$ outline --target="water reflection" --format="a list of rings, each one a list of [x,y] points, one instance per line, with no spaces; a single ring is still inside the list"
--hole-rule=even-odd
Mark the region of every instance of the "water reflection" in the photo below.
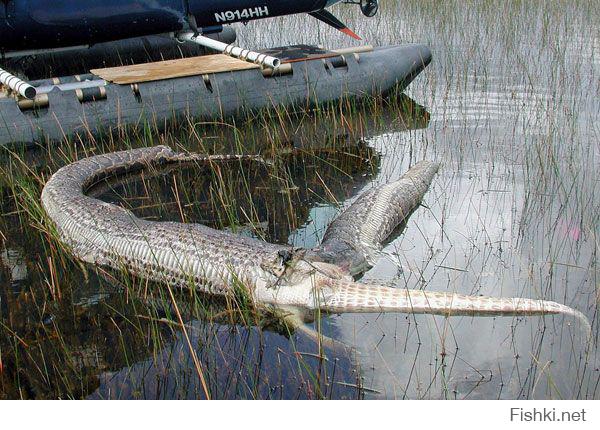
[[[253,235],[274,243],[287,243],[290,233],[306,222],[311,208],[321,205],[331,205],[339,201],[343,201],[371,180],[378,170],[378,155],[361,140],[350,146],[337,145],[328,149],[291,149],[289,153],[277,156],[275,165],[255,163],[241,165],[229,164],[225,167],[205,168],[193,165],[183,168],[171,169],[153,177],[136,177],[114,181],[110,184],[101,184],[100,188],[90,190],[91,194],[105,201],[128,207],[140,218],[165,221],[196,222],[220,229],[227,229],[243,235]]]

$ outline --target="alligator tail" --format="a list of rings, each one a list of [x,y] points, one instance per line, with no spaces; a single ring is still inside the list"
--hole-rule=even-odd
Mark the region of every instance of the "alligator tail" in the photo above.
[[[447,316],[469,315],[476,316],[542,315],[553,314],[560,314],[574,317],[581,321],[587,332],[591,334],[591,324],[584,314],[577,310],[556,302],[523,298],[500,298],[480,296],[471,296],[451,293],[373,286],[354,282],[326,281],[328,288],[322,289],[323,293],[318,299],[318,306],[323,310],[335,313],[388,312],[433,314]]]

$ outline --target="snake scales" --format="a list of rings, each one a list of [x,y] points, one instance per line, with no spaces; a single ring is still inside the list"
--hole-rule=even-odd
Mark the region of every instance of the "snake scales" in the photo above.
[[[95,183],[110,177],[174,163],[191,162],[210,163],[241,162],[258,158],[250,156],[206,156],[176,153],[165,145],[95,156],[75,162],[60,169],[49,179],[42,192],[42,204],[62,239],[79,259],[92,264],[127,270],[137,276],[178,287],[193,287],[212,294],[232,294],[232,283],[241,283],[247,288],[255,302],[279,307],[312,311],[318,309],[328,312],[399,312],[450,315],[485,315],[562,314],[574,316],[587,323],[586,317],[577,310],[555,302],[522,298],[495,298],[368,285],[355,281],[351,275],[367,270],[384,242],[393,231],[419,204],[438,169],[436,164],[424,161],[416,165],[400,180],[374,188],[363,194],[330,225],[320,246],[312,250],[296,249],[213,229],[199,224],[149,221],[136,218],[129,210],[85,195]]]

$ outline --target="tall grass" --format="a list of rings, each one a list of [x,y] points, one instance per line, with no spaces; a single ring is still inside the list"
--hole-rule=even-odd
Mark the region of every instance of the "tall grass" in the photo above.
[[[150,123],[137,130],[120,131],[120,141],[109,134],[93,142],[67,142],[39,147],[31,151],[12,149],[3,151],[0,187],[3,194],[1,226],[3,248],[17,252],[25,263],[28,276],[3,293],[2,324],[2,396],[9,398],[151,397],[200,398],[240,397],[245,398],[297,397],[301,398],[362,397],[360,373],[352,357],[335,357],[336,351],[324,351],[267,310],[254,307],[241,284],[232,300],[200,295],[195,288],[178,292],[131,277],[126,271],[114,272],[78,264],[64,247],[38,200],[44,184],[53,171],[82,157],[132,147],[162,144],[209,153],[262,153],[275,162],[267,164],[224,166],[213,164],[126,177],[98,184],[90,194],[133,210],[137,216],[148,219],[196,222],[285,244],[291,232],[306,223],[311,205],[332,205],[357,192],[352,188],[377,174],[378,158],[360,138],[383,125],[371,119],[371,110],[384,103],[396,118],[404,118],[401,128],[427,123],[421,108],[402,95],[392,99],[323,107],[312,113],[277,110],[226,123],[196,124],[190,117],[178,131],[160,136]],[[2,285],[11,285],[11,261],[5,261],[2,271]],[[147,374],[158,372],[154,381]],[[264,353],[272,357],[263,363]]]
[[[184,117],[164,128],[150,122],[136,130],[118,130],[94,141],[86,137],[28,152],[3,153],[0,171],[2,206],[0,222],[0,255],[5,262],[0,270],[0,392],[3,397],[191,398],[253,398],[599,398],[598,329],[600,200],[598,194],[600,86],[600,12],[593,1],[423,1],[381,1],[382,13],[372,20],[362,18],[356,8],[337,6],[334,11],[370,44],[424,42],[431,46],[435,61],[407,90],[417,104],[404,97],[358,103],[347,101],[308,113],[277,109],[208,125]],[[557,317],[476,319],[402,315],[323,316],[313,324],[325,334],[358,347],[358,356],[319,350],[311,341],[281,325],[279,319],[249,304],[242,293],[234,302],[219,301],[191,290],[170,292],[121,273],[98,272],[75,262],[61,246],[39,206],[39,192],[52,171],[83,156],[132,147],[158,144],[208,153],[260,153],[276,160],[272,165],[222,169],[185,169],[108,185],[99,192],[100,198],[127,206],[142,218],[203,223],[276,242],[305,246],[316,244],[328,221],[361,190],[398,177],[413,162],[425,158],[441,162],[444,167],[420,209],[412,216],[403,235],[391,243],[364,281],[460,293],[544,298],[563,302],[584,312],[593,323],[595,342],[587,345],[574,321]],[[332,48],[351,44],[343,35],[307,17],[295,16],[255,22],[239,31],[242,46],[278,46],[290,43],[320,43]]]

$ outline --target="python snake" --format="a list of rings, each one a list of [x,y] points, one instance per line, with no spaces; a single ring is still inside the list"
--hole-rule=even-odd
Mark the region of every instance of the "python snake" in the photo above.
[[[259,159],[251,156],[207,156],[177,153],[164,145],[99,155],[77,161],[58,170],[47,182],[42,193],[42,204],[62,239],[77,258],[85,262],[128,272],[139,277],[177,287],[192,287],[211,294],[233,294],[233,284],[244,285],[256,303],[307,311],[319,310],[336,313],[357,312],[395,312],[452,315],[504,315],[563,314],[573,316],[587,323],[586,317],[578,311],[556,302],[523,298],[498,298],[369,285],[355,281],[352,275],[367,270],[389,235],[419,204],[438,169],[438,164],[422,161],[398,181],[378,186],[363,194],[334,221],[328,229],[320,246],[308,250],[279,245],[210,228],[200,224],[141,220],[125,208],[90,197],[86,193],[95,184],[110,177],[151,168],[192,161],[206,163],[240,162]]]

